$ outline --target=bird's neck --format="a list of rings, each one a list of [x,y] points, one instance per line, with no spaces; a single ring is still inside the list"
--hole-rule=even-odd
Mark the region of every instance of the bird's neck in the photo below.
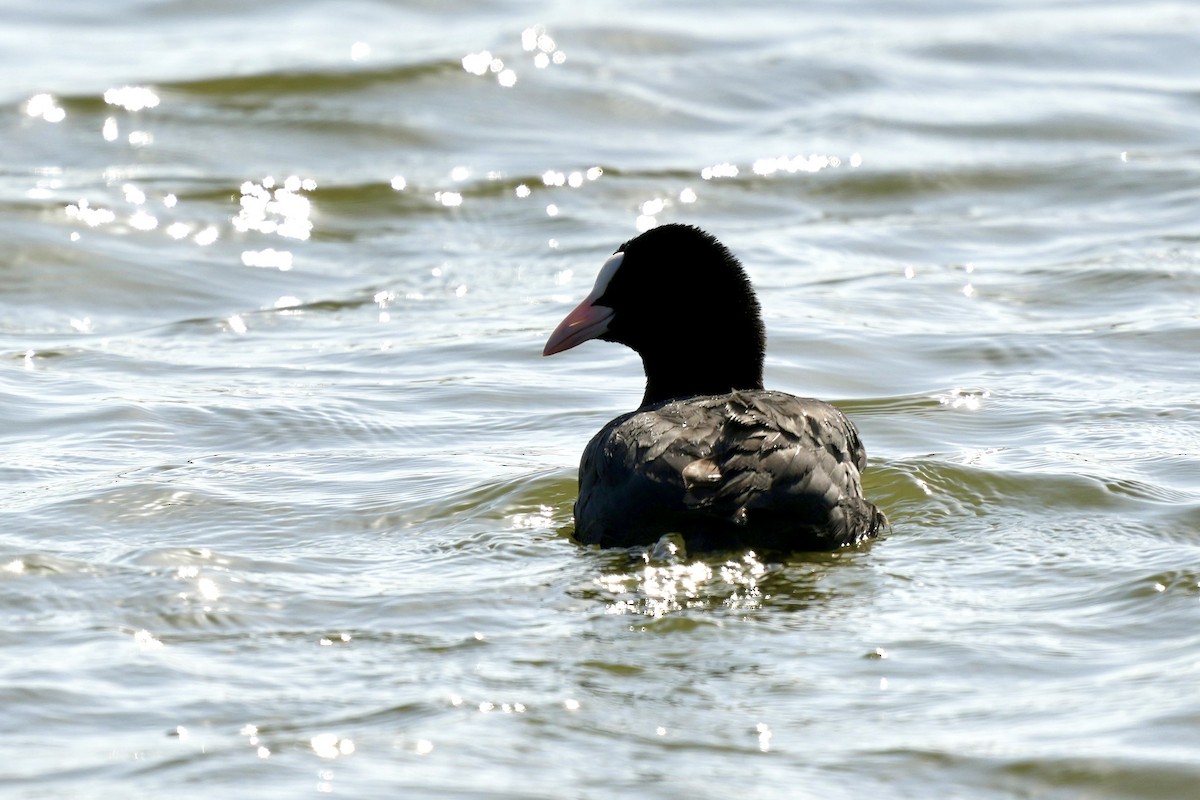
[[[737,357],[732,354],[707,351],[681,355],[677,353],[641,354],[646,377],[646,387],[641,408],[664,401],[688,397],[721,394],[732,391],[763,388],[762,357],[753,352]]]

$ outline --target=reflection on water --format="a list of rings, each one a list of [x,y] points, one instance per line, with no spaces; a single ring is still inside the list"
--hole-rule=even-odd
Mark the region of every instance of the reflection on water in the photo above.
[[[539,24],[523,29],[520,38],[522,50],[533,54],[532,63],[536,69],[545,69],[552,65],[560,65],[566,62],[566,53],[557,47],[555,40],[546,30],[544,25]],[[479,76],[494,75],[497,83],[507,89],[517,84],[518,74],[513,68],[506,66],[504,59],[495,55],[488,49],[468,54],[461,59],[463,69],[469,73]]]
[[[122,107],[127,111],[134,112],[149,108],[156,108],[160,102],[159,96],[149,87],[141,86],[112,87],[104,92],[103,97],[105,103]]]
[[[635,614],[657,618],[669,613],[686,609],[701,609],[716,605],[732,609],[758,608],[763,598],[758,583],[768,568],[751,552],[744,553],[736,560],[727,561],[715,567],[703,561],[657,565],[653,562],[660,559],[648,551],[643,555],[644,567],[633,571],[610,573],[598,577],[595,582],[601,597],[608,597],[607,614]],[[668,559],[675,561],[675,543],[668,543],[655,549],[664,550]]]
[[[307,197],[299,192],[312,192],[317,186],[315,179],[290,175],[278,187],[274,178],[269,176],[260,182],[246,181],[241,186],[240,211],[232,221],[234,229],[240,232],[255,231],[303,241],[309,239],[313,226],[310,219],[312,203]]]
[[[50,94],[42,93],[32,97],[25,103],[25,111],[30,117],[39,118],[50,123],[59,123],[67,116],[65,110],[59,105],[54,97]]]
[[[919,13],[876,3],[803,14],[788,6],[545,6],[402,4],[153,4],[118,2],[68,15],[26,3],[7,8],[0,178],[0,409],[7,453],[0,467],[0,692],[10,785],[32,796],[340,793],[349,796],[761,796],[1186,797],[1196,784],[1197,532],[1200,528],[1200,411],[1194,353],[1200,310],[1193,56],[1200,12],[1181,4],[929,5]],[[894,522],[891,535],[861,548],[769,559],[749,552],[697,560],[665,542],[650,550],[594,551],[569,539],[579,453],[600,425],[637,404],[643,376],[630,352],[601,345],[569,363],[541,360],[541,343],[614,247],[640,229],[675,220],[708,227],[744,258],[765,307],[770,385],[835,401],[858,423],[872,461],[864,481]],[[698,309],[706,335],[720,336],[721,319]]]

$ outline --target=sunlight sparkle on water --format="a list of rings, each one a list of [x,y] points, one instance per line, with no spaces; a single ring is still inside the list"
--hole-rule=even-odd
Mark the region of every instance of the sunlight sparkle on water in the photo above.
[[[785,156],[757,159],[751,168],[755,174],[766,176],[779,172],[795,173],[799,172],[816,173],[828,167],[835,167],[840,166],[840,158],[828,156],[813,154],[808,156],[798,155],[791,157]]]
[[[209,226],[198,232],[192,239],[197,245],[204,246],[213,244],[219,237],[219,230],[214,226]]]
[[[129,223],[131,227],[138,230],[147,231],[154,230],[158,225],[158,219],[143,209],[138,209],[129,219]]]
[[[240,211],[232,220],[233,226],[240,232],[254,231],[302,240],[309,239],[313,226],[310,217],[312,205],[310,200],[298,192],[315,190],[317,184],[312,178],[302,179],[293,175],[286,179],[283,186],[276,188],[274,179],[269,176],[260,182],[246,181],[241,185]]]
[[[540,23],[523,30],[521,36],[522,49],[528,52],[534,52],[534,64],[536,68],[541,69],[548,67],[551,63],[558,64],[564,63],[566,59],[566,53],[557,48],[557,44],[553,37],[547,33],[545,26]]]
[[[220,596],[220,591],[216,583],[211,578],[205,577],[200,577],[197,582],[197,588],[203,599],[210,601],[217,600]]]
[[[643,232],[657,226],[657,215],[661,213],[669,202],[661,198],[655,198],[642,202],[639,207],[639,214],[635,222],[636,229],[640,232]]]
[[[642,203],[639,210],[641,214],[651,216],[661,213],[664,209],[665,205],[665,201],[659,197]]]
[[[493,60],[491,52],[486,50],[475,53],[470,53],[462,58],[462,67],[468,72],[475,75],[481,76],[486,74]]]
[[[112,210],[104,208],[92,208],[86,199],[81,199],[78,203],[67,205],[65,209],[69,219],[77,219],[90,227],[94,227],[113,222],[117,217]]]
[[[149,631],[143,629],[136,632],[133,637],[134,643],[139,649],[148,651],[157,650],[163,648],[163,643],[152,635]]]
[[[483,76],[490,73],[496,75],[497,81],[501,86],[508,87],[515,85],[517,78],[515,71],[510,68],[506,68],[502,59],[493,55],[490,51],[485,50],[475,53],[470,53],[462,58],[462,66],[467,72],[479,76]]]
[[[263,250],[247,250],[242,252],[241,259],[244,266],[263,268],[274,268],[284,272],[289,271],[293,268],[293,254],[288,251],[282,251],[268,248]]]
[[[699,172],[703,180],[710,180],[718,178],[731,178],[736,177],[739,173],[739,169],[736,165],[726,162],[705,167]]]
[[[614,595],[606,610],[610,614],[638,614],[656,618],[688,608],[699,608],[721,605],[733,609],[757,608],[764,598],[758,584],[768,569],[753,552],[748,552],[739,560],[725,562],[715,570],[703,561],[659,566],[651,563],[651,553],[647,550],[645,567],[639,571],[606,575],[595,580],[603,593]],[[673,545],[664,552],[675,553]]]
[[[52,95],[44,93],[32,96],[25,104],[25,111],[28,116],[38,118],[51,123],[61,122],[66,116],[65,110],[59,106]]]
[[[462,57],[461,62],[463,68],[466,72],[478,76],[494,75],[498,84],[506,88],[512,88],[518,81],[518,73],[510,66],[506,66],[504,59],[485,49],[477,52],[471,52]],[[539,24],[525,29],[520,36],[523,51],[533,53],[533,63],[536,69],[544,69],[553,64],[563,64],[566,60],[566,54],[558,49],[554,39],[545,31],[545,27]]]
[[[143,109],[157,107],[161,101],[156,93],[147,87],[137,86],[125,86],[106,90],[104,94],[104,100],[107,104],[119,106],[129,111],[139,111]]]
[[[261,743],[258,734],[258,727],[252,724],[245,724],[239,731],[240,735],[247,737],[247,742],[250,746],[255,748],[255,754],[257,758],[264,759],[270,757],[271,753],[270,749]]]
[[[35,186],[27,191],[26,196],[31,199],[44,200],[52,200],[56,195],[56,191],[62,188],[63,184],[61,176],[63,171],[61,167],[53,166],[34,168],[34,173],[39,176],[36,180]]]
[[[310,743],[315,755],[325,759],[335,759],[341,756],[347,756],[353,754],[355,750],[355,746],[352,740],[341,738],[335,734],[325,733],[312,737]]]
[[[136,205],[144,204],[146,201],[146,196],[144,192],[133,184],[123,184],[122,191],[126,202]]]
[[[541,174],[541,181],[544,186],[552,188],[566,188],[576,189],[581,188],[586,182],[596,180],[603,175],[603,169],[595,165],[585,170],[573,170],[569,172],[553,169],[548,169]],[[519,184],[515,190],[516,196],[520,198],[529,197],[532,191],[527,184]],[[558,213],[558,205],[551,204],[547,208],[547,212],[551,217]]]
[[[756,731],[758,735],[759,745],[760,752],[769,752],[770,748],[770,742],[773,735],[769,727],[766,723],[759,723],[756,727]]]
[[[512,528],[517,529],[550,529],[554,527],[553,513],[554,507],[547,505],[540,505],[537,513],[517,513],[512,516]]]
[[[954,388],[948,393],[935,396],[939,404],[954,409],[962,409],[970,411],[978,411],[982,406],[984,401],[990,397],[990,389],[972,389]]]

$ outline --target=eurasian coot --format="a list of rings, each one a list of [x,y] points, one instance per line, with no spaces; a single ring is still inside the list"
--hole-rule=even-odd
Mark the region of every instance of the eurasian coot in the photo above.
[[[841,411],[821,401],[763,389],[765,335],[754,291],[738,259],[714,237],[694,227],[675,224],[656,227],[623,244],[603,265],[591,293],[559,324],[545,345],[544,356],[564,351],[592,338],[626,344],[642,357],[647,386],[640,407],[607,423],[584,449],[579,474],[579,496],[574,508],[577,540],[608,547],[652,544],[665,533],[679,533],[691,550],[758,549],[772,551],[830,549],[876,535],[887,525],[884,515],[863,496],[860,476],[867,458],[856,428]]]

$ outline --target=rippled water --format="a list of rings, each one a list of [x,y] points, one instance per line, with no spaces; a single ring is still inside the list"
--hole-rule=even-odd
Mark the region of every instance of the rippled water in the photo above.
[[[1199,9],[1174,3],[791,4],[268,3],[241,5],[127,1],[90,6],[10,4],[0,34],[0,234],[0,409],[5,447],[0,525],[0,692],[6,797],[204,796],[495,797],[1191,797],[1200,778],[1200,268]],[[895,526],[890,536],[864,547],[767,563],[750,552],[695,559],[579,548],[569,537],[577,458],[590,434],[641,397],[640,368],[631,352],[598,343],[543,361],[540,346],[613,248],[641,228],[669,220],[703,225],[742,256],[760,292],[769,334],[768,385],[835,401],[857,421],[873,463],[866,485]]]

